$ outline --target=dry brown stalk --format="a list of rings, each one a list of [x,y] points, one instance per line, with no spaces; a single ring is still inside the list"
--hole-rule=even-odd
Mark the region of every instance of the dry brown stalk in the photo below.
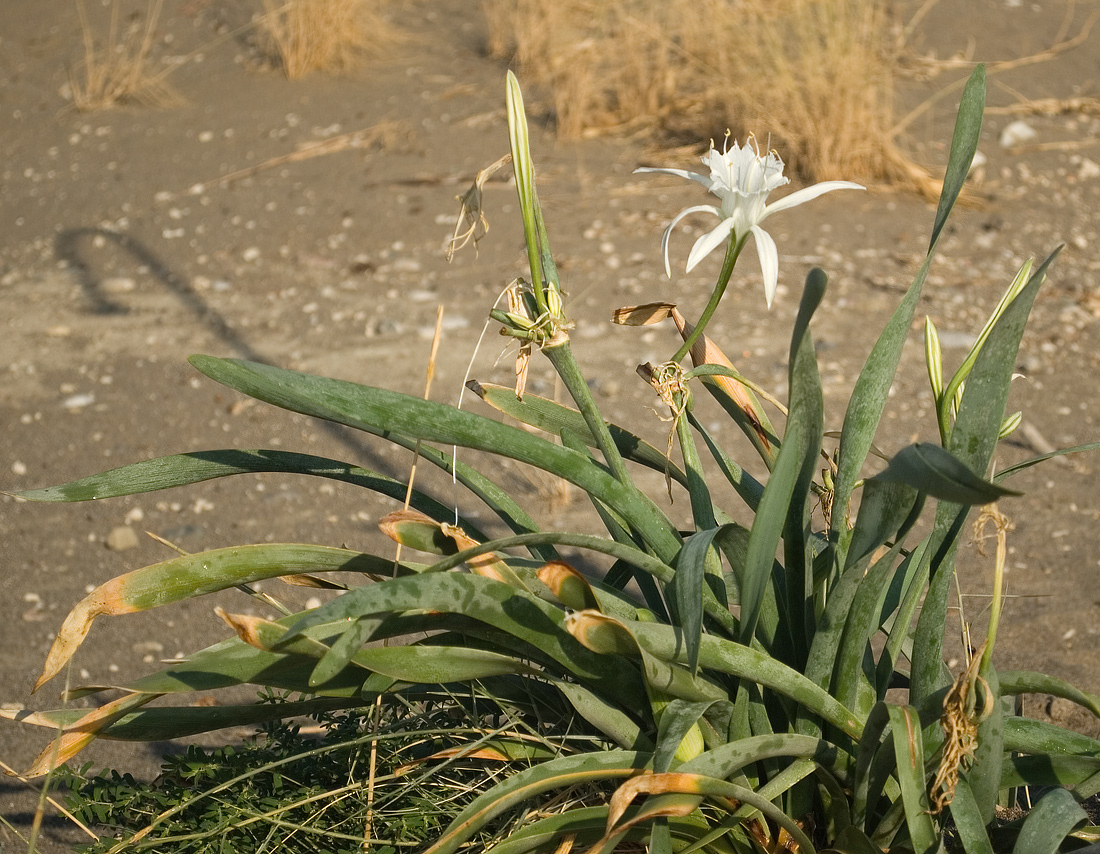
[[[264,0],[265,14],[263,24],[288,79],[298,79],[313,71],[341,73],[359,65],[364,59],[386,53],[401,39],[399,30],[387,21],[383,14],[384,0],[288,0],[284,3],[274,0]]]
[[[70,85],[74,107],[82,111],[91,111],[105,108],[119,103],[134,102],[155,106],[166,106],[181,102],[181,97],[165,80],[172,67],[154,75],[148,71],[147,64],[163,1],[156,0],[150,6],[142,27],[134,26],[120,34],[120,0],[112,1],[106,43],[98,48],[83,0],[76,0],[83,40],[84,56],[79,66],[70,70]]]
[[[293,152],[275,157],[254,165],[205,182],[193,185],[188,191],[194,195],[200,194],[215,186],[226,184],[252,176],[266,170],[287,164],[352,149],[366,149],[377,145],[383,147],[391,145],[405,125],[397,122],[382,122],[371,127],[339,135],[323,140],[301,144]]]
[[[735,4],[719,0],[669,0],[659,4],[630,0],[614,4],[593,0],[562,0],[551,5],[533,0],[487,0],[491,48],[500,56],[514,57],[526,78],[548,92],[558,131],[564,138],[643,127],[659,128],[669,136],[719,137],[729,125],[739,136],[753,130],[781,147],[788,164],[813,180],[841,178],[874,184],[893,183],[933,191],[934,182],[897,147],[891,134],[895,50],[883,3],[872,0],[748,0]]]

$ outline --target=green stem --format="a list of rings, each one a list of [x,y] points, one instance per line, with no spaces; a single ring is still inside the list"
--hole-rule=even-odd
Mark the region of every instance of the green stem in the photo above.
[[[716,284],[708,303],[694,328],[674,355],[670,361],[675,362],[682,361],[702,335],[718,305],[730,280],[735,265],[747,239],[743,237],[737,240],[731,240],[727,246],[727,252]]]
[[[597,407],[587,383],[580,371],[567,338],[563,343],[545,347],[543,351],[557,372],[570,395],[576,404],[595,440],[598,447],[615,478],[625,485],[632,486],[633,482],[606,423]]]
[[[713,507],[708,487],[703,473],[700,457],[690,429],[686,410],[676,418],[675,430],[683,458],[694,524],[697,530],[708,530],[716,527]],[[676,402],[678,406],[682,405],[682,397],[686,392],[676,394]]]

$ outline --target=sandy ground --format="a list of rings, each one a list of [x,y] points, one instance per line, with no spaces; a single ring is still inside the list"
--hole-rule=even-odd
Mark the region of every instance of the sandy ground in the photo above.
[[[485,191],[492,230],[479,249],[447,263],[442,255],[458,211],[454,195],[507,147],[502,64],[486,57],[484,23],[458,0],[395,3],[409,39],[396,56],[346,76],[289,82],[263,63],[249,34],[218,38],[247,20],[250,10],[198,0],[167,0],[153,51],[157,69],[185,57],[168,79],[186,100],[173,108],[126,107],[80,114],[65,102],[66,67],[81,57],[80,25],[71,3],[8,0],[0,17],[0,210],[0,490],[35,488],[156,455],[216,447],[303,449],[402,475],[408,455],[248,401],[200,377],[184,360],[192,352],[240,356],[419,394],[437,305],[444,306],[444,337],[434,397],[455,401],[471,359],[478,378],[508,383],[511,362],[494,330],[477,346],[491,302],[525,266],[513,190],[502,181]],[[1024,117],[1046,149],[1014,153],[1000,145],[1001,132],[1018,117],[994,110],[983,131],[982,206],[957,212],[918,310],[940,327],[948,368],[959,362],[1021,262],[1067,244],[1038,302],[1023,347],[1011,407],[1023,411],[1027,430],[1001,447],[1002,466],[1032,456],[1038,448],[1097,441],[1100,356],[1100,115],[1081,113]],[[296,541],[381,548],[375,522],[393,505],[342,486],[282,476],[249,476],[93,505],[33,505],[0,495],[0,700],[10,708],[55,706],[59,683],[29,694],[62,617],[93,585],[170,555],[140,531],[153,531],[191,552],[245,542]],[[546,122],[532,127],[542,197],[577,327],[573,341],[606,411],[663,447],[666,428],[651,411],[656,402],[633,368],[672,352],[672,331],[614,329],[609,311],[620,305],[668,299],[697,315],[718,261],[666,280],[658,246],[664,225],[680,208],[703,201],[687,183],[630,173],[640,164],[667,165],[658,148],[631,139],[556,143]],[[768,312],[751,252],[711,331],[744,373],[783,396],[787,339],[803,277],[815,263],[831,273],[831,289],[815,325],[831,429],[838,429],[848,391],[879,329],[911,279],[928,239],[934,209],[923,200],[874,188],[868,193],[834,193],[772,221],[781,256],[780,294]],[[1001,506],[1013,520],[1006,610],[997,652],[1001,666],[1047,670],[1100,692],[1100,497],[1094,457],[1034,468],[1013,483],[1027,494]],[[1087,4],[941,0],[914,34],[921,55],[1000,61],[1041,51],[1056,42],[1068,7],[1070,36],[1086,22]],[[73,683],[118,683],[224,635],[211,597],[167,610],[97,623],[68,676]],[[1100,96],[1100,35],[1046,62],[993,75],[989,104],[1003,109],[1020,99]],[[917,326],[877,443],[888,452],[935,431]],[[583,499],[553,503],[544,482],[504,465],[498,478],[556,525],[591,525]],[[942,164],[955,102],[950,95],[913,126],[909,143],[919,160]],[[91,761],[151,775],[166,745],[103,745],[87,751]],[[967,617],[979,621],[988,601],[990,561],[968,548],[960,571]],[[46,742],[46,734],[0,724],[0,760],[22,769]],[[0,780],[0,815],[25,830],[35,800],[19,782]],[[966,73],[948,69],[932,79],[903,80],[899,114]],[[45,851],[63,850],[80,837],[60,819],[47,820]],[[338,151],[273,165],[268,162],[325,140]],[[530,390],[552,394],[551,377],[541,363],[533,369]],[[692,238],[678,233],[672,247],[680,265]],[[23,851],[15,835],[0,826],[0,841]],[[273,583],[268,590],[296,602],[297,593]],[[225,182],[218,179],[244,169],[255,174]]]

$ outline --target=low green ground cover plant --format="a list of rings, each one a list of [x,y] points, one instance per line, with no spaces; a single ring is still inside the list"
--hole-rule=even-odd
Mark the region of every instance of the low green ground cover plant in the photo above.
[[[222,450],[161,458],[21,495],[40,502],[101,499],[256,471],[308,474],[353,483],[406,502],[380,524],[416,561],[311,545],[265,543],[183,556],[121,576],[97,589],[71,611],[50,651],[39,687],[62,671],[96,617],[142,610],[272,577],[359,572],[365,581],[317,608],[273,620],[223,613],[235,636],[136,681],[100,709],[11,714],[61,731],[29,772],[41,775],[97,737],[156,739],[345,709],[375,716],[378,735],[417,729],[425,694],[459,713],[446,742],[417,757],[418,768],[441,768],[458,756],[482,763],[447,821],[402,839],[380,802],[357,820],[358,843],[441,853],[488,849],[500,854],[647,849],[651,852],[930,852],[1066,852],[1098,837],[1080,803],[1100,790],[1100,742],[1017,714],[1016,698],[1031,691],[1058,695],[1100,714],[1098,699],[1044,674],[999,670],[994,663],[1005,543],[1002,524],[989,625],[958,674],[945,666],[944,632],[957,548],[971,515],[998,524],[997,500],[1010,500],[1012,475],[1050,455],[991,472],[998,442],[1020,422],[1005,409],[1019,345],[1031,306],[1057,253],[1021,269],[957,372],[944,377],[935,326],[926,326],[926,356],[940,442],[913,444],[878,462],[873,442],[935,250],[976,151],[984,104],[984,71],[978,67],[964,91],[928,252],[910,287],[870,350],[838,433],[827,432],[811,329],[815,310],[828,295],[824,271],[809,272],[791,338],[786,405],[740,374],[706,333],[748,240],[756,244],[769,304],[775,292],[779,253],[763,225],[769,217],[826,192],[855,189],[850,182],[824,182],[768,203],[769,194],[786,183],[779,155],[729,141],[703,158],[708,174],[656,169],[698,182],[720,201],[680,213],[716,215],[719,223],[693,245],[686,266],[721,248],[725,257],[709,303],[693,324],[671,303],[623,307],[614,318],[625,326],[675,322],[683,342],[665,363],[638,367],[670,413],[668,446],[658,449],[600,412],[570,347],[570,324],[538,197],[519,85],[510,74],[507,97],[512,156],[530,268],[491,317],[519,344],[517,388],[472,384],[487,405],[543,435],[457,408],[381,389],[238,360],[195,355],[191,364],[219,383],[279,407],[342,424],[410,449],[450,474],[512,532],[491,538],[458,509],[405,484],[348,463],[276,450]],[[585,491],[606,534],[543,530],[481,467],[470,466],[451,447],[486,452],[534,466]],[[757,480],[732,458],[695,410],[706,392],[750,441],[769,475]],[[242,685],[291,693],[283,702],[194,708],[180,701],[189,693]],[[683,531],[633,477],[639,466],[658,470],[687,501],[693,525]],[[148,823],[101,850],[166,850],[179,818],[149,810]],[[527,361],[546,357],[573,401],[570,407],[523,392]],[[472,229],[482,223],[477,184],[463,199]],[[1008,821],[997,808],[1016,805],[1022,791],[1030,798],[1025,815]],[[736,513],[717,505],[718,483],[737,495]],[[358,783],[380,773],[373,764],[347,772]],[[380,735],[368,742],[381,754],[392,754]],[[761,401],[783,413],[778,427]]]

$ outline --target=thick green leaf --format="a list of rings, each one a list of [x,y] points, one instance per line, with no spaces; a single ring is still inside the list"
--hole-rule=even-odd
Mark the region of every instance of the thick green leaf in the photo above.
[[[989,696],[975,698],[979,702],[988,701],[989,707],[983,709],[983,714],[977,725],[976,740],[973,762],[966,775],[978,807],[987,824],[994,820],[1005,757],[1005,722],[1004,707],[1000,700],[1000,690],[997,672],[990,661],[983,657],[979,675],[988,686]]]
[[[850,756],[835,745],[819,738],[791,733],[752,736],[720,745],[681,765],[679,770],[725,779],[731,778],[741,770],[755,763],[778,758],[799,758],[811,760],[846,785],[850,784],[853,762]]]
[[[786,696],[853,738],[858,738],[863,723],[827,692],[800,673],[760,651],[723,638],[703,634],[700,645],[699,666],[704,671],[718,671],[770,688]],[[687,664],[687,654],[679,640],[678,633],[670,626],[640,622],[631,624],[630,630],[641,646],[657,658],[668,662]]]
[[[454,573],[430,573],[388,580],[356,589],[306,614],[291,628],[287,641],[309,630],[325,627],[337,633],[348,627],[348,622],[364,615],[419,610],[461,614],[473,618],[532,645],[539,649],[563,671],[574,674],[602,693],[616,697],[629,708],[642,708],[647,701],[638,684],[637,672],[622,666],[622,660],[590,652],[571,636],[564,627],[565,615],[561,609],[509,585],[479,576]]]
[[[1046,694],[1069,700],[1083,707],[1100,718],[1100,697],[1082,691],[1064,680],[1046,674],[1029,671],[1006,671],[999,672],[1002,695],[1014,695],[1030,693]]]
[[[282,408],[325,419],[381,435],[396,434],[415,439],[482,450],[533,465],[572,482],[616,510],[647,539],[659,556],[673,560],[681,542],[672,524],[660,510],[634,488],[618,481],[586,456],[504,424],[453,407],[378,388],[281,369],[257,363],[194,355],[190,360],[195,367],[216,381]]]
[[[1033,807],[1025,820],[1013,849],[1013,854],[1055,854],[1061,847],[1062,840],[1079,824],[1088,820],[1089,816],[1068,790],[1057,788],[1046,793]]]
[[[393,562],[349,550],[302,544],[265,544],[221,549],[176,558],[122,575],[98,587],[75,606],[66,618],[51,648],[36,689],[58,673],[83,641],[97,616],[132,613],[231,588],[254,581],[306,572],[355,571],[369,573],[393,571]]]
[[[677,561],[674,592],[678,616],[678,626],[683,632],[687,649],[688,667],[693,673],[697,670],[698,650],[702,633],[704,600],[704,579],[707,573],[707,563],[717,558],[714,548],[716,538],[724,539],[742,529],[740,525],[732,524],[697,532],[686,539]]]
[[[968,80],[962,95],[956,121],[944,182],[930,239],[930,254],[937,243],[943,228],[966,180],[976,152],[984,113],[986,89],[986,72],[984,64],[978,64]]]
[[[871,708],[885,693],[887,687],[878,683],[871,654],[870,641],[880,627],[881,603],[887,587],[895,571],[895,563],[903,547],[900,541],[864,573],[858,563],[850,573],[857,578],[862,577],[848,609],[834,669],[834,694],[840,702],[864,716],[870,713]],[[845,587],[846,576],[837,588]]]
[[[97,733],[97,737],[107,739],[152,742],[173,740],[225,728],[254,726],[266,722],[360,706],[364,701],[358,697],[345,698],[317,698],[271,704],[165,707],[145,708],[129,713],[110,723]],[[6,716],[17,722],[40,725],[56,730],[73,724],[87,713],[87,709],[68,708],[43,712],[18,711]]]
[[[880,482],[904,484],[922,493],[944,501],[967,505],[985,505],[1007,495],[1020,495],[1021,493],[1006,489],[977,476],[960,460],[939,446],[928,443],[915,443],[899,451],[890,461],[886,469],[870,480]]]
[[[847,513],[852,493],[872,444],[901,357],[902,349],[911,328],[914,312],[935,254],[941,232],[957,200],[977,148],[985,102],[985,66],[979,65],[971,75],[962,97],[948,161],[948,166],[929,245],[929,250],[910,287],[876,342],[854,387],[844,419],[834,494],[834,509],[829,540],[837,546],[839,562],[842,566],[847,537],[843,523]]]
[[[1100,757],[1100,740],[1078,733],[1050,723],[1021,717],[1010,716],[1005,719],[1004,747],[1006,751],[1040,755],[1049,754],[1063,755],[1072,754]]]
[[[1042,263],[994,326],[972,367],[946,449],[971,471],[982,475],[988,470],[1004,418],[1008,393],[1022,335],[1039,288],[1045,279],[1047,270],[1059,252],[1060,247]],[[932,536],[933,549],[929,570],[929,586],[916,628],[911,676],[911,700],[918,705],[946,682],[943,667],[943,632],[953,580],[955,552],[967,512],[953,502],[943,502],[937,509]]]
[[[674,699],[660,711],[657,738],[657,747],[653,759],[654,772],[665,772],[672,768],[674,759],[683,741],[698,723],[703,714],[713,705],[713,701],[690,701],[679,699]]]
[[[764,487],[759,481],[740,467],[733,459],[729,457],[702,423],[690,410],[687,414],[692,426],[702,437],[720,470],[738,494],[753,511],[757,510]]]
[[[896,536],[919,511],[917,490],[910,485],[879,478],[872,478],[865,483],[858,515],[846,559],[846,569],[872,554],[877,548]]]
[[[793,426],[789,421],[784,441],[754,517],[744,563],[738,578],[741,604],[739,638],[744,643],[750,642],[755,633],[766,586],[771,582],[776,552],[794,501],[796,487],[801,477],[806,445],[806,432],[797,421]],[[795,606],[801,603],[801,598],[790,605]]]
[[[1014,755],[1007,756],[1002,771],[1001,788],[1006,789],[1034,786],[1071,786],[1081,799],[1090,797],[1100,790],[1100,758],[1087,756],[1050,754],[1046,755]]]
[[[471,380],[466,386],[493,408],[522,422],[556,436],[567,430],[577,435],[590,447],[595,447],[597,443],[580,412],[548,399],[527,393],[521,398],[517,397],[513,388]],[[669,461],[665,454],[627,430],[615,424],[608,424],[608,430],[623,457],[662,473],[666,472],[681,485],[687,485],[683,471]]]
[[[621,705],[600,696],[580,684],[563,680],[555,680],[554,684],[566,698],[572,707],[586,720],[621,748],[631,750],[652,750],[653,745],[642,733],[637,723],[626,713]]]
[[[968,854],[995,854],[978,804],[967,780],[964,774],[958,781],[950,807],[951,815],[964,850]]]
[[[813,268],[807,276],[792,334],[789,373],[790,403],[780,456],[785,452],[799,454],[799,467],[787,510],[783,535],[784,572],[786,580],[786,605],[795,642],[794,649],[800,663],[805,660],[815,631],[814,572],[815,540],[811,525],[811,489],[820,457],[824,435],[824,412],[823,395],[813,340],[809,330],[811,320],[824,297],[828,280],[827,275],[820,268]]]
[[[896,771],[901,790],[906,820],[912,845],[917,854],[929,854],[937,850],[939,835],[931,818],[931,811],[926,784],[925,759],[919,718],[915,709],[911,707],[887,706],[896,762]]]

